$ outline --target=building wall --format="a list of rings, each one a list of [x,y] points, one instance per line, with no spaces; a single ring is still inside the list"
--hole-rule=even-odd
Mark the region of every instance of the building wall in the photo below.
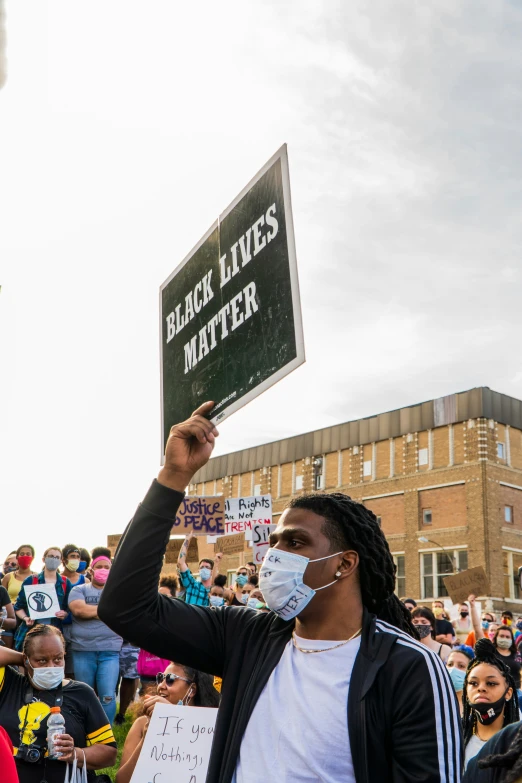
[[[372,510],[379,518],[392,552],[404,555],[406,574],[405,593],[421,600],[421,558],[424,553],[441,551],[441,547],[451,553],[467,548],[468,568],[484,566],[490,582],[490,594],[497,609],[510,599],[514,611],[522,611],[522,603],[516,594],[514,573],[522,559],[522,431],[484,418],[480,418],[344,449],[280,464],[191,486],[190,494],[223,493],[225,497],[250,495],[255,486],[261,494],[272,493],[275,522],[292,496],[314,491],[316,467],[314,458],[322,458],[323,491],[343,491]],[[249,549],[247,545],[243,554],[228,557],[223,567],[230,569],[249,559]],[[432,509],[432,525],[423,524],[423,509]],[[507,523],[504,518],[504,506],[513,508],[513,522]],[[212,556],[213,545],[207,553],[201,541],[201,556]],[[498,457],[498,443],[504,443],[504,457]],[[419,541],[420,535],[429,539],[428,543]]]

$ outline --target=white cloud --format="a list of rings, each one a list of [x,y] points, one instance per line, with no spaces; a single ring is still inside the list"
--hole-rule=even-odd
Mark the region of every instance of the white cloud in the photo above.
[[[483,384],[520,397],[522,388],[514,357],[518,356],[520,251],[522,13],[516,4],[441,0],[421,4],[300,0],[188,4],[111,0],[101,3],[7,2],[9,78],[0,95],[1,159],[0,318],[2,351],[0,501],[6,549],[29,537],[41,547],[70,539],[92,546],[121,530],[158,467],[159,439],[157,321],[157,288],[220,212],[283,141],[288,141],[308,364],[223,425],[219,451],[231,450]]]

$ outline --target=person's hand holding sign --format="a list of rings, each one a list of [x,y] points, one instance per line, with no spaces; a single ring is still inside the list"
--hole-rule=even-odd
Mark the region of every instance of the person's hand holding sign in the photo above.
[[[214,406],[214,402],[206,402],[197,409],[189,419],[171,428],[165,451],[165,463],[158,476],[159,483],[183,493],[195,473],[209,461],[215,444],[215,438],[219,433],[215,427],[205,416]]]

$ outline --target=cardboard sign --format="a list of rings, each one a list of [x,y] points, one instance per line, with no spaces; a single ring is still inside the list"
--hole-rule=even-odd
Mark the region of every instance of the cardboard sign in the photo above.
[[[265,495],[237,498],[230,498],[226,500],[225,507],[225,529],[227,534],[245,532],[247,541],[252,539],[252,529],[254,524],[271,524],[272,520],[272,498],[270,494]]]
[[[253,561],[257,565],[261,565],[268,549],[270,548],[269,540],[269,536],[277,526],[276,524],[265,525],[255,524],[252,531]]]
[[[224,535],[225,531],[224,522],[224,498],[220,496],[200,497],[189,496],[184,498],[178,510],[172,530],[174,534],[186,534],[193,529],[195,536]]]
[[[215,553],[221,552],[224,555],[229,555],[243,552],[245,547],[245,537],[244,533],[237,533],[239,534],[227,535],[222,537],[218,537],[215,545]]]
[[[56,613],[61,610],[56,592],[56,588],[54,584],[37,584],[35,585],[26,585],[24,588],[30,617],[35,620],[55,617]]]
[[[181,547],[185,539],[171,539],[168,544],[165,555],[165,563],[168,564],[177,563],[178,558]],[[192,563],[199,561],[198,546],[197,539],[193,538],[190,543],[186,561]]]
[[[178,783],[205,783],[218,709],[211,708],[179,706],[168,704],[156,704],[154,708],[132,778],[130,783],[160,783],[170,781]]]
[[[483,596],[489,594],[489,586],[487,577],[483,567],[476,567],[448,576],[443,579],[446,588],[451,598],[454,603],[462,602],[467,600],[469,595]]]
[[[262,393],[305,361],[303,336],[291,206],[286,144],[267,163],[218,219],[188,255],[160,287],[161,403],[162,415],[162,459],[170,428],[174,423],[185,420],[206,400],[216,401],[210,417],[215,424]]]

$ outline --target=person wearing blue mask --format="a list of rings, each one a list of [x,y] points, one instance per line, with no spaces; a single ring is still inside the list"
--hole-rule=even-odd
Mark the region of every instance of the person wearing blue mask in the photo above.
[[[270,613],[234,607],[212,609],[164,599],[157,595],[157,583],[176,514],[192,478],[211,458],[217,431],[207,417],[215,404],[207,402],[186,421],[171,427],[163,466],[122,537],[99,609],[100,617],[117,632],[149,647],[156,655],[175,656],[179,662],[223,678],[221,695],[206,783],[263,783],[273,780],[337,783],[439,783],[460,782],[462,755],[461,724],[454,689],[442,659],[419,640],[409,613],[396,595],[395,567],[389,546],[373,511],[339,492],[302,495],[291,499],[271,534],[269,548],[259,573],[259,584]]]
[[[462,700],[464,683],[467,669],[469,664],[474,658],[474,653],[471,647],[464,645],[459,645],[454,648],[447,660],[446,665],[458,699],[461,717],[463,713],[463,704]]]
[[[213,581],[218,572],[220,562],[222,557],[222,553],[215,554],[215,561],[209,558],[203,558],[199,563],[199,581],[196,580],[188,567],[187,558],[191,540],[194,536],[194,532],[190,531],[180,549],[177,564],[180,575],[181,584],[185,591],[184,601],[188,604],[202,606],[209,606],[209,596]]]
[[[219,608],[225,606],[224,588],[221,585],[213,584],[210,591],[209,601],[211,608]]]
[[[246,602],[243,599],[243,590],[247,584],[250,574],[248,569],[244,566],[239,566],[236,572],[234,590],[236,599],[238,603],[243,604]]]

